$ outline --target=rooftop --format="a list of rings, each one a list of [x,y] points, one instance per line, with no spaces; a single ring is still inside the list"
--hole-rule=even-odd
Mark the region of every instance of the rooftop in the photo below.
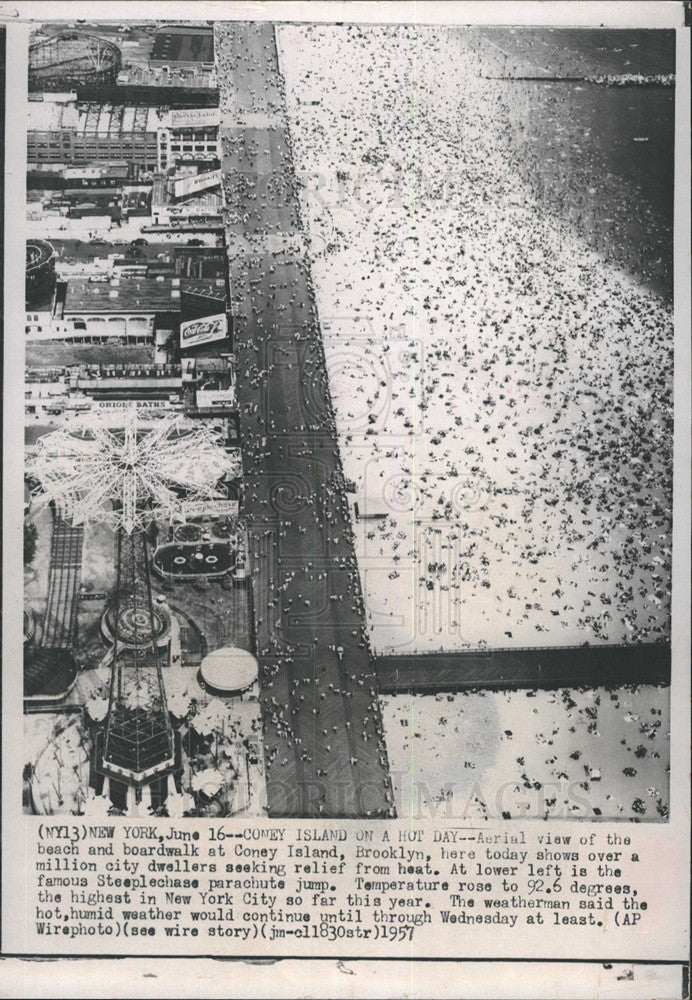
[[[50,240],[57,256],[57,264],[59,272],[62,266],[99,263],[95,271],[127,264],[141,264],[159,269],[168,268],[180,277],[225,277],[227,265],[223,248],[210,246],[189,246],[141,239],[138,243],[126,242],[97,244],[75,240],[57,240]]]
[[[96,103],[80,104],[52,101],[30,102],[28,114],[28,130],[33,131],[50,131],[65,130],[104,134],[117,134],[135,132],[155,132],[163,122],[155,108]]]
[[[72,126],[79,131],[101,133],[106,134],[136,132],[155,132],[161,123],[156,109],[149,107],[91,103],[79,106],[79,114],[76,123]]]
[[[63,113],[67,106],[64,102],[49,100],[42,101],[30,101],[27,106],[27,127],[29,131],[53,131],[62,129]]]
[[[214,50],[213,33],[211,29],[206,27],[191,28],[183,33],[167,28],[157,33],[150,57],[150,61],[179,62],[195,62],[209,64],[214,63]]]
[[[177,312],[180,308],[181,294],[185,292],[214,297],[225,298],[225,283],[223,279],[196,279],[161,277],[157,278],[143,277],[123,277],[109,282],[90,281],[84,278],[76,278],[68,280],[65,298],[64,315],[88,312],[101,313],[131,312],[140,310],[145,313],[162,312]]]

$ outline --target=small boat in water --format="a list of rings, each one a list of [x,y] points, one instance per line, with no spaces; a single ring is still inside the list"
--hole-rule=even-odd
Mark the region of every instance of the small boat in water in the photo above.
[[[634,136],[633,141],[638,142],[646,142],[650,141],[648,137],[635,137]]]

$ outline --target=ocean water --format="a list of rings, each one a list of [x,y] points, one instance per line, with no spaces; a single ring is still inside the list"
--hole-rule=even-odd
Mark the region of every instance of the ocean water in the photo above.
[[[594,74],[616,75],[634,73],[645,75],[667,74],[675,72],[675,33],[671,30],[663,30],[495,27],[477,29],[485,53],[492,48],[504,58],[503,71],[504,75],[529,75],[530,71],[548,76],[580,76]]]
[[[503,28],[481,30],[475,43],[481,74],[502,79],[503,96],[516,127],[512,135],[518,172],[545,209],[559,216],[613,263],[623,267],[670,302],[672,298],[674,154],[674,88],[658,85],[614,87],[563,78],[603,75],[639,74],[648,77],[675,72],[675,41],[673,32]]]
[[[515,91],[510,97],[518,127],[515,135],[518,171],[547,210],[558,214],[610,261],[622,266],[669,301],[672,297],[673,250],[674,94],[671,87],[609,87],[591,84],[540,83],[519,81],[505,85]]]

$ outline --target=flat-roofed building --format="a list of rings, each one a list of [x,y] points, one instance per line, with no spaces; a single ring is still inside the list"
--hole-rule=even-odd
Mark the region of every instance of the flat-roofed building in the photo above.
[[[209,107],[166,110],[144,105],[81,103],[63,99],[30,102],[28,116],[27,158],[30,165],[40,165],[44,169],[51,164],[84,166],[102,163],[135,165],[142,170],[165,170],[183,160],[216,160],[219,154],[218,130],[219,118],[218,108]]]
[[[156,108],[117,105],[83,104],[55,101],[29,103],[27,146],[27,158],[29,162],[42,164],[57,163],[84,165],[96,163],[135,163],[146,169],[155,170],[158,160],[158,133],[162,118]]]
[[[25,413],[27,425],[55,425],[74,412],[94,405],[98,408],[117,407],[128,402],[159,409],[163,405],[185,410],[190,416],[233,417],[236,411],[235,376],[230,357],[217,359],[186,359],[185,364],[126,363],[94,364],[89,363],[58,367],[43,367],[28,370],[25,385]]]
[[[213,30],[209,25],[169,24],[158,27],[149,58],[149,65],[153,68],[163,69],[172,72],[182,69],[209,71],[214,69],[214,41]]]
[[[58,282],[53,314],[34,326],[27,325],[27,337],[32,340],[49,340],[82,345],[117,343],[129,345],[149,345],[162,350],[179,328],[182,305],[191,297],[205,296],[216,308],[226,309],[226,281],[222,278],[183,278],[175,276],[144,276],[123,274],[109,278],[105,275],[71,278],[64,282]]]
[[[204,161],[211,163],[220,159],[220,148],[218,136],[219,116],[218,108],[188,108],[186,109],[173,109],[163,117],[162,126],[158,132],[158,170],[165,171],[181,162]]]
[[[85,343],[101,343],[116,337],[126,343],[145,344],[154,342],[155,327],[172,332],[177,324],[175,318],[180,312],[180,280],[173,278],[127,277],[122,276],[103,282],[82,278],[75,278],[66,283],[61,317],[74,326],[73,337]]]

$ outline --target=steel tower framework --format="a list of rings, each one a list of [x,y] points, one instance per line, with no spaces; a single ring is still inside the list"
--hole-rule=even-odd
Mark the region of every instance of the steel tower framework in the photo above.
[[[224,450],[218,433],[180,417],[154,417],[146,427],[139,424],[135,405],[115,414],[86,413],[38,440],[36,453],[26,470],[40,482],[35,492],[38,503],[53,502],[59,514],[74,525],[106,520],[117,532],[116,584],[108,609],[113,625],[113,654],[108,718],[100,768],[108,777],[135,788],[138,798],[143,786],[171,772],[175,766],[175,747],[167,709],[158,645],[158,616],[153,606],[146,528],[158,517],[178,522],[200,513],[208,502],[223,496],[217,485],[222,476],[238,476],[241,464]]]
[[[121,527],[118,531],[116,587],[113,596],[114,645],[110,697],[104,748],[101,766],[104,774],[140,789],[145,784],[170,772],[175,767],[175,752],[172,729],[168,715],[157,640],[156,617],[153,608],[146,533],[138,529],[129,534]]]
[[[135,529],[144,529],[152,520],[185,521],[199,512],[207,501],[224,498],[216,483],[223,477],[241,475],[240,459],[228,454],[222,446],[221,436],[207,426],[180,416],[152,417],[145,426],[139,423],[136,406],[121,411],[97,413],[92,411],[76,417],[37,441],[36,454],[26,470],[40,482],[33,496],[38,504],[52,500],[65,518],[76,524],[100,521],[130,533]]]

